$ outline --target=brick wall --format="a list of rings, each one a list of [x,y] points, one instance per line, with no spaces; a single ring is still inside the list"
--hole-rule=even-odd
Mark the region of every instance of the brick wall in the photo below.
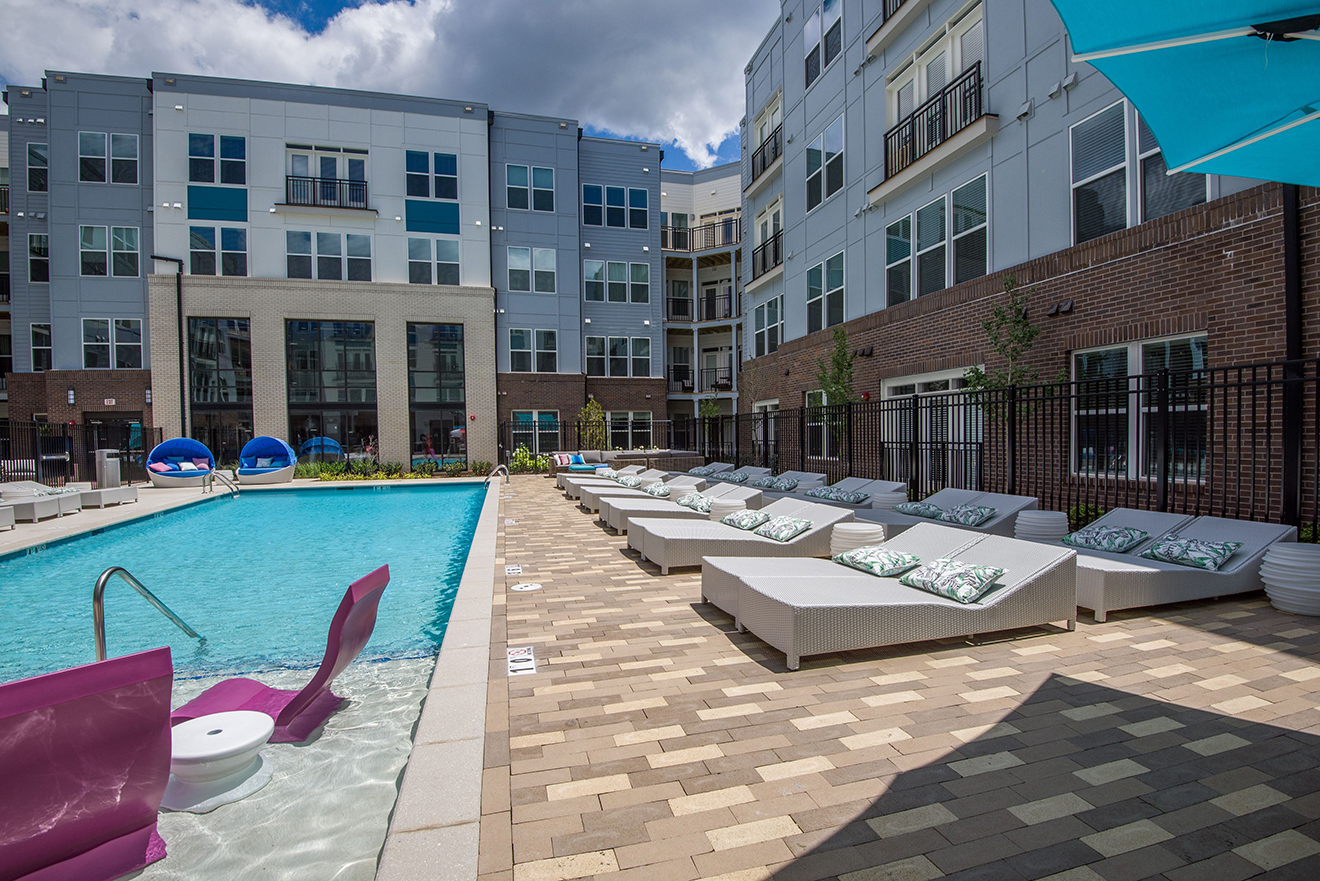
[[[20,421],[30,421],[35,414],[45,414],[48,421],[55,423],[67,422],[86,423],[85,413],[105,414],[110,413],[140,414],[145,428],[153,427],[153,406],[146,403],[146,392],[151,386],[151,373],[147,370],[91,370],[81,371],[53,370],[40,373],[7,374],[10,418]],[[71,387],[74,391],[75,404],[68,405],[68,391]],[[114,404],[105,404],[107,399],[114,399]]]
[[[642,379],[589,377],[579,374],[500,373],[497,377],[499,393],[499,418],[501,422],[509,420],[513,410],[558,410],[561,421],[573,421],[590,398],[594,397],[605,411],[651,411],[653,420],[666,419],[666,384],[663,378]]]
[[[990,370],[1003,366],[989,349],[981,323],[1003,299],[1003,279],[1013,275],[1029,292],[1028,311],[1041,330],[1028,359],[1045,381],[1067,370],[1070,351],[1198,330],[1207,333],[1212,366],[1278,360],[1284,357],[1281,187],[1267,184],[1053,254],[845,323],[850,349],[873,347],[872,356],[855,359],[855,390],[878,397],[881,379],[984,364]],[[772,355],[742,363],[740,379],[740,409],[747,413],[755,400],[778,398],[783,409],[801,406],[804,392],[818,387],[816,361],[832,346],[833,328],[787,342]],[[1320,355],[1320,190],[1301,188],[1301,222],[1306,356]],[[1047,317],[1048,306],[1072,299],[1075,308],[1068,314]]]

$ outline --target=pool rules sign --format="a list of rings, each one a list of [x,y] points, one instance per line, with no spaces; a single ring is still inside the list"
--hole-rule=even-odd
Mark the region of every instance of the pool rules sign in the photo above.
[[[536,663],[532,646],[525,647],[507,648],[508,675],[511,676],[536,673]]]

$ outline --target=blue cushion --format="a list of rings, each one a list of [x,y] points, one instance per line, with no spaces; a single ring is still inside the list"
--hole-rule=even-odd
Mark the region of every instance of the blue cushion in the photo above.
[[[590,472],[594,473],[597,469],[596,466],[583,463],[578,464],[573,464],[569,466],[569,472]]]
[[[570,456],[570,465],[577,465],[584,464],[584,459],[582,455],[578,454],[574,454]]]

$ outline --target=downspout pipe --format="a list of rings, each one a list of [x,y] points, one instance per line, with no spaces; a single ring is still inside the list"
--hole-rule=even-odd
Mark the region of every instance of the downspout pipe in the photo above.
[[[187,421],[187,368],[182,287],[182,275],[183,263],[182,259],[152,254],[150,259],[174,263],[176,267],[176,278],[175,282],[176,298],[177,327],[179,351],[180,436],[189,437]]]
[[[1281,193],[1284,285],[1284,337],[1285,347],[1284,384],[1282,406],[1283,425],[1282,490],[1282,521],[1289,525],[1301,525],[1302,452],[1302,432],[1304,400],[1302,360],[1304,352],[1299,201],[1299,187],[1295,184],[1283,184]]]

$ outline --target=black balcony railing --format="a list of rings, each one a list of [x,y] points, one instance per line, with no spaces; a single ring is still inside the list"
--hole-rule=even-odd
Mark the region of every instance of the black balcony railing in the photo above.
[[[885,134],[885,177],[889,179],[903,170],[981,117],[983,113],[981,62],[978,61]]]
[[[766,170],[782,153],[782,123],[767,138],[753,153],[751,159],[751,178],[754,183]]]
[[[715,368],[708,368],[699,370],[700,392],[712,392],[731,391],[733,387],[733,370],[731,366]]]
[[[693,299],[681,297],[666,298],[666,316],[668,321],[673,322],[714,321],[730,319],[736,317],[738,313],[736,298],[730,293],[707,295]]]
[[[0,187],[0,215],[5,215],[9,214],[10,188],[7,184]]]
[[[886,22],[896,14],[906,0],[884,0],[882,12],[882,24]]]
[[[741,238],[741,218],[732,217],[697,227],[685,227],[663,226],[661,230],[661,249],[689,252],[700,251],[737,245]]]
[[[304,206],[361,209],[367,209],[367,185],[365,181],[346,180],[326,178],[286,176],[286,204]]]
[[[783,261],[783,250],[782,246],[783,230],[775,232],[772,237],[755,248],[752,253],[752,279],[758,278],[776,267],[781,265]]]
[[[670,365],[667,378],[668,384],[668,392],[674,394],[692,394],[696,392],[696,380],[695,373],[689,365]]]

